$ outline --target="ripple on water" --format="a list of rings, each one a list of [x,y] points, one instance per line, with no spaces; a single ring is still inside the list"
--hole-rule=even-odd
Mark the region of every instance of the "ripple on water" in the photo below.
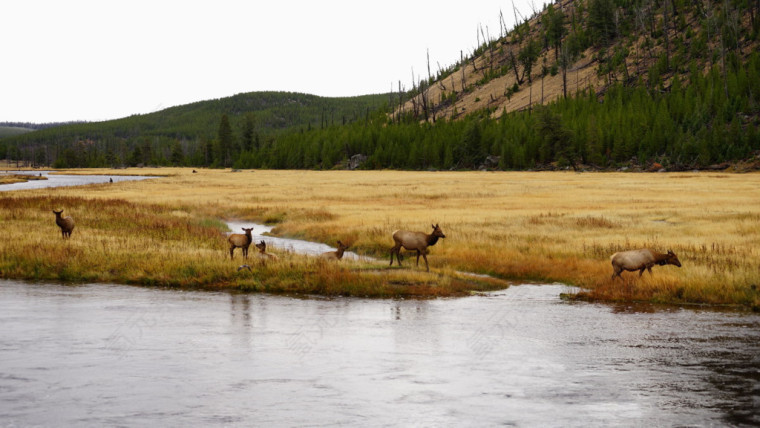
[[[278,296],[160,290],[101,284],[73,287],[0,280],[0,410],[4,420],[17,425],[411,425],[489,425],[556,426],[643,425],[756,425],[760,379],[760,315],[686,310],[617,311],[614,306],[562,302],[558,296],[568,288],[560,285],[523,285],[467,298],[430,300],[300,299]]]

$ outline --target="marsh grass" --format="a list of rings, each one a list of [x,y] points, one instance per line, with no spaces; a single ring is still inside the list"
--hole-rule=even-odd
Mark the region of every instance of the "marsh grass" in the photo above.
[[[677,303],[737,304],[760,307],[760,203],[760,174],[681,174],[417,172],[381,171],[257,171],[241,175],[222,170],[163,169],[152,172],[167,178],[102,186],[15,191],[15,203],[1,203],[0,216],[10,237],[1,243],[3,277],[88,278],[102,275],[104,280],[172,286],[225,287],[263,291],[361,295],[456,294],[468,287],[493,287],[453,275],[457,271],[487,274],[506,280],[558,281],[586,288],[583,298],[610,300],[642,300]],[[227,257],[221,219],[242,219],[276,224],[274,233],[333,244],[337,239],[352,242],[351,250],[381,260],[371,267],[355,263],[321,264],[307,257],[283,254],[279,262],[255,267],[254,272],[236,271],[243,259]],[[402,270],[387,269],[392,231],[401,228],[429,232],[433,223],[439,223],[447,237],[429,249],[430,275],[414,265],[414,253],[408,253]],[[643,247],[676,251],[684,267],[654,266],[653,275],[625,272],[622,280],[611,280],[610,257],[614,252]],[[63,207],[78,223],[70,241],[61,240],[50,209]]]
[[[26,182],[32,180],[47,180],[47,177],[30,175],[24,174],[0,174],[0,185],[8,184],[21,183]]]
[[[6,226],[6,239],[0,241],[0,277],[71,282],[113,282],[149,286],[208,289],[232,289],[264,292],[379,297],[463,295],[473,289],[486,290],[494,287],[486,282],[466,281],[441,275],[430,275],[410,270],[367,274],[368,264],[343,261],[339,264],[301,255],[280,253],[278,261],[262,261],[252,254],[245,260],[238,252],[235,259],[229,260],[225,235],[226,224],[218,219],[192,215],[176,208],[153,204],[135,204],[119,199],[101,199],[61,196],[15,196],[0,198],[0,219]],[[77,225],[70,239],[62,239],[52,213],[52,207],[61,208],[75,219]],[[248,264],[252,270],[237,270],[240,264]]]

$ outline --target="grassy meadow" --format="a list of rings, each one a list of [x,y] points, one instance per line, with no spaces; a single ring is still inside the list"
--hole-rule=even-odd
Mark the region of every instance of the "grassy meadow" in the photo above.
[[[158,180],[0,193],[0,217],[6,237],[0,243],[0,277],[42,280],[103,281],[148,285],[367,296],[447,296],[505,287],[512,281],[558,281],[586,288],[580,298],[684,303],[730,304],[760,308],[760,174],[680,173],[465,172],[200,170],[170,169],[102,170],[104,174],[166,175]],[[264,264],[251,258],[252,271],[236,269],[242,262],[239,249],[230,261],[223,220],[245,220],[275,224],[274,234],[334,244],[337,238],[351,245],[351,250],[380,260],[376,262],[325,262],[313,257],[280,253],[279,261]],[[414,253],[406,253],[403,268],[388,267],[392,231],[402,228],[430,232],[432,223],[439,223],[447,237],[429,249],[430,274],[415,266]],[[623,280],[611,280],[610,254],[639,247],[675,251],[684,266],[654,266],[653,275],[623,272]],[[51,210],[56,208],[75,218],[77,225],[70,240],[63,240]],[[461,271],[492,275],[488,278],[461,275]]]

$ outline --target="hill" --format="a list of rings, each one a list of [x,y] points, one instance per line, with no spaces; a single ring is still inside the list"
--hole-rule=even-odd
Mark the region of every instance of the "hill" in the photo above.
[[[243,167],[306,168],[331,168],[338,162],[366,168],[431,169],[550,169],[668,171],[703,169],[760,169],[760,55],[757,48],[760,29],[760,2],[691,2],[684,0],[565,0],[551,5],[494,40],[487,40],[466,58],[415,83],[411,91],[393,94],[393,112],[384,120],[321,130],[298,136],[282,135],[276,145],[241,154],[236,165]]]
[[[20,127],[14,126],[6,126],[0,125],[0,138],[18,135],[34,131],[34,129]]]
[[[395,114],[411,114],[420,119],[432,121],[442,117],[457,119],[475,111],[490,109],[496,118],[507,112],[524,110],[591,89],[601,99],[608,89],[618,83],[631,87],[642,86],[655,91],[668,91],[676,75],[687,86],[693,67],[704,75],[717,66],[725,81],[725,70],[733,65],[729,62],[745,63],[751,54],[758,51],[758,32],[760,25],[760,5],[756,2],[691,2],[683,0],[562,0],[549,5],[540,13],[522,22],[508,33],[496,39],[485,41],[468,57],[416,83],[409,98],[395,109]]]
[[[370,95],[341,98],[329,98],[297,93],[279,92],[255,92],[168,108],[157,112],[103,122],[66,124],[0,140],[0,157],[12,159],[19,157],[31,164],[84,167],[147,164],[181,164],[208,165],[210,156],[218,139],[222,117],[226,117],[231,139],[228,157],[234,157],[248,146],[260,145],[282,133],[299,132],[362,120],[369,114],[387,105],[388,95]]]

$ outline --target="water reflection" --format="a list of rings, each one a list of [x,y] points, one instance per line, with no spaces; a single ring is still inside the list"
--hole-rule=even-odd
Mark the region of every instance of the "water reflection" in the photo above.
[[[755,425],[760,423],[760,315],[730,312],[603,305],[561,302],[557,296],[568,289],[559,285],[523,286],[470,298],[429,300],[305,299],[255,294],[184,292],[95,284],[77,287],[0,281],[0,419],[6,425],[93,425],[383,425],[656,426]]]

